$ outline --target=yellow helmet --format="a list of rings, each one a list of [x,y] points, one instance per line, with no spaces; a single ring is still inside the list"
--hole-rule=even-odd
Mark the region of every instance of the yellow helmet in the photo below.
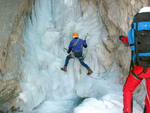
[[[79,36],[78,33],[73,33],[73,37],[78,37]]]

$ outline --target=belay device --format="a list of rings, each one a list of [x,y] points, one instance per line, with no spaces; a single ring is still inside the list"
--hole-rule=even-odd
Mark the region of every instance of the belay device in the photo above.
[[[130,46],[130,47],[132,51],[132,59],[135,65],[140,66],[146,67],[150,67],[150,12],[145,12],[143,13],[138,13],[134,16],[133,20],[132,27],[129,32],[128,35],[128,39]]]

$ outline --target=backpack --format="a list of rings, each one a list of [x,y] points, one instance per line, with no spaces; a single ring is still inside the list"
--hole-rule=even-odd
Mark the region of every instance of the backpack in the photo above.
[[[133,61],[135,65],[140,66],[146,67],[150,67],[150,12],[146,12],[144,13],[138,13],[133,17],[133,21],[132,26],[128,33],[128,39],[130,46],[130,47],[132,51],[132,63]]]

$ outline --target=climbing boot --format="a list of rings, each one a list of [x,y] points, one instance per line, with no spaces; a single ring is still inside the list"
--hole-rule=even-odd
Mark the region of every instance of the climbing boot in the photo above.
[[[89,75],[94,72],[90,69],[88,69],[88,71],[87,75]]]
[[[61,68],[61,70],[67,72],[67,68],[65,66]]]

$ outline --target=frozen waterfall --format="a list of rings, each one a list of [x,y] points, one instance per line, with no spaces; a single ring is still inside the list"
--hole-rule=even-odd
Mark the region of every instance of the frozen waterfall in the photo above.
[[[89,34],[87,40],[88,48],[84,50],[85,62],[91,67],[94,72],[92,75],[94,77],[102,76],[96,73],[104,73],[108,69],[111,64],[112,60],[112,55],[106,51],[104,46],[102,42],[108,35],[106,31],[105,27],[102,23],[98,7],[92,1],[88,0],[88,2],[80,0],[36,0],[32,10],[32,16],[27,17],[23,35],[24,39],[24,44],[25,54],[22,58],[22,62],[23,78],[20,82],[22,88],[22,92],[20,93],[18,98],[17,103],[21,110],[25,113],[111,113],[121,113],[123,107],[122,100],[122,85],[117,84],[117,78],[120,72],[116,68],[116,66],[112,66],[114,67],[107,79],[105,78],[97,80],[91,78],[87,76],[87,70],[83,67],[82,67],[77,59],[70,60],[67,73],[61,71],[60,69],[64,64],[67,53],[63,48],[68,48],[69,43],[72,39],[72,35],[74,32],[78,32],[81,39],[84,39],[87,33]],[[142,110],[137,104],[135,108],[136,113],[140,113]]]

